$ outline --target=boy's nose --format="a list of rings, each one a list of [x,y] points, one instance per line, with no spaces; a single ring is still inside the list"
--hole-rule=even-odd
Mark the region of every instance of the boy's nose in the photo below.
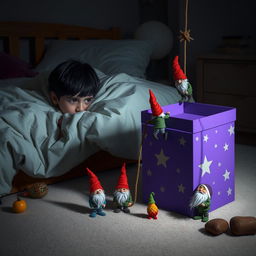
[[[84,111],[84,107],[83,103],[79,103],[77,106],[76,111],[79,112]]]

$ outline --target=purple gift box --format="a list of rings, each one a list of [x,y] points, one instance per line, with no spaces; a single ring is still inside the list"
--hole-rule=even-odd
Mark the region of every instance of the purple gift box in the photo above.
[[[146,204],[151,192],[155,193],[155,201],[159,208],[176,212],[188,216],[193,216],[194,212],[190,209],[189,204],[194,192],[199,184],[205,184],[210,187],[211,197],[211,201],[210,212],[228,203],[234,201],[235,192],[234,161],[234,152],[235,146],[234,131],[236,115],[236,109],[231,107],[222,106],[197,103],[185,103],[179,104],[173,104],[161,107],[164,112],[170,112],[170,117],[166,122],[166,126],[167,138],[159,133],[158,140],[153,137],[153,126],[146,122],[152,118],[151,110],[146,110],[141,112],[142,122],[142,134],[144,138],[142,152],[142,180],[143,200]]]

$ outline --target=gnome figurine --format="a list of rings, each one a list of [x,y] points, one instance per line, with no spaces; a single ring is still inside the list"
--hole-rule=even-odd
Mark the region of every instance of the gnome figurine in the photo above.
[[[91,170],[87,168],[87,173],[89,177],[90,187],[90,193],[89,200],[89,204],[92,210],[92,211],[89,216],[94,218],[97,214],[101,216],[105,216],[106,214],[103,210],[104,207],[105,209],[106,203],[105,194],[103,188],[100,183],[100,182],[97,177]]]
[[[156,194],[153,192],[151,192],[150,195],[148,203],[147,211],[148,215],[148,219],[157,219],[158,212],[158,208],[156,204],[155,203],[154,197],[152,197]]]
[[[149,123],[154,125],[154,130],[153,135],[158,141],[158,134],[159,132],[164,135],[165,139],[167,139],[167,135],[166,128],[165,119],[168,119],[170,116],[170,112],[168,112],[164,113],[160,105],[157,101],[155,96],[153,92],[149,88],[150,97],[149,101],[151,106],[152,114],[153,118],[149,121]]]
[[[208,186],[204,184],[200,184],[197,188],[190,202],[190,207],[191,209],[195,208],[197,212],[197,215],[194,216],[193,219],[197,220],[201,219],[203,221],[201,222],[206,222],[209,220],[209,216],[208,212],[210,207],[210,203],[211,197]]]
[[[132,204],[132,198],[129,187],[126,172],[126,168],[125,163],[124,163],[121,169],[121,173],[117,184],[115,189],[113,198],[113,202],[116,207],[117,208],[113,211],[116,213],[118,213],[122,211],[125,213],[130,213],[130,209],[129,211],[128,206],[129,208]]]
[[[182,98],[181,98],[180,102],[189,102],[192,96],[192,86],[189,82],[186,76],[182,70],[179,64],[178,60],[178,56],[175,56],[172,66],[173,70],[173,77],[176,89],[177,89]]]

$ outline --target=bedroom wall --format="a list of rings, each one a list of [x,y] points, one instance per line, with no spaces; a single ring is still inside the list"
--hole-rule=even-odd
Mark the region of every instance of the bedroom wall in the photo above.
[[[167,14],[167,4],[168,0],[86,0],[46,0],[42,1],[26,0],[8,0],[1,3],[0,14],[0,21],[25,21],[46,22],[70,24],[86,26],[98,28],[121,27],[122,38],[132,38],[135,31],[139,24],[149,20],[158,20],[167,24],[168,19]],[[21,56],[24,60],[28,60],[28,47],[24,41]],[[167,68],[164,69],[165,63],[160,63],[158,70],[157,76],[162,76],[162,71],[167,77]],[[0,43],[0,51],[3,47],[1,41]]]
[[[47,22],[71,24],[88,26],[98,28],[108,28],[114,26],[119,26],[124,36],[126,37],[133,33],[135,28],[138,26],[140,20],[139,15],[138,0],[93,0],[45,0],[41,1],[29,0],[9,0],[5,1],[1,1],[0,16],[0,21],[28,21]],[[13,10],[15,5],[15,11]]]
[[[134,32],[140,23],[149,20],[159,20],[169,25],[173,32],[174,36],[174,46],[173,50],[170,54],[169,59],[165,59],[158,68],[159,75],[162,79],[162,70],[166,71],[164,74],[171,82],[172,78],[171,70],[169,67],[172,57],[177,54],[182,55],[183,49],[178,39],[179,31],[184,28],[184,6],[185,0],[79,0],[46,0],[42,1],[26,0],[9,0],[7,1],[1,1],[0,16],[0,21],[14,20],[52,22],[90,26],[98,28],[108,28],[114,26],[118,26],[121,28],[123,37],[132,37]],[[191,35],[195,40],[189,44],[187,58],[187,75],[196,91],[196,57],[202,54],[213,51],[220,45],[223,36],[232,35],[237,35],[252,36],[255,41],[256,25],[255,13],[256,7],[256,1],[252,0],[216,0],[212,1],[198,0],[194,1],[190,0],[189,4],[188,23],[191,30]]]
[[[256,21],[255,17],[256,5],[256,1],[252,0],[217,0],[211,1],[199,0],[193,1],[189,0],[188,23],[188,28],[191,29],[191,36],[195,39],[189,45],[187,55],[187,74],[195,90],[196,90],[196,60],[199,55],[215,51],[217,47],[221,45],[223,36],[236,36],[251,37],[253,46],[256,53]],[[184,6],[185,0],[180,1],[179,2],[179,23],[181,26],[182,31],[184,27]],[[183,47],[179,47],[179,53],[183,55]],[[169,2],[173,2],[173,0],[169,0]]]

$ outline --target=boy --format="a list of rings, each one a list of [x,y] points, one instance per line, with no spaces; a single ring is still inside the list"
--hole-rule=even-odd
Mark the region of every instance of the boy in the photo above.
[[[49,79],[48,77],[50,96],[53,104],[58,107],[63,114],[67,113],[74,114],[78,112],[86,111],[90,105],[93,99],[98,92],[100,88],[99,78],[93,68],[89,64],[80,62],[75,60],[68,60],[58,65],[50,74]]]

